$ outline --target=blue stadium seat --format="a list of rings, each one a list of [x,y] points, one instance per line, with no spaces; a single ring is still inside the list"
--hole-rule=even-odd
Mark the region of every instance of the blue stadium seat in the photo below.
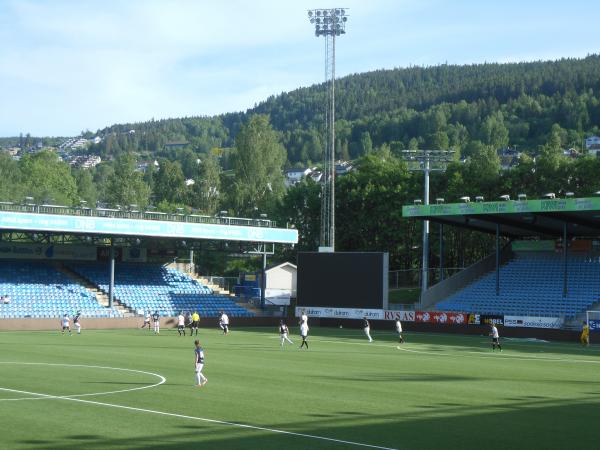
[[[105,308],[99,304],[93,294],[63,273],[44,262],[0,261],[0,295],[7,296],[11,299],[9,304],[0,304],[0,317],[20,318],[31,317],[57,318],[67,314],[71,315],[78,311],[85,317],[98,317],[99,312],[108,311],[115,317],[122,316],[118,310]]]
[[[190,311],[197,310],[202,317],[218,316],[223,310],[231,317],[252,317],[253,313],[238,305],[227,296],[214,294],[211,289],[182,272],[156,264],[124,263],[117,263],[115,270],[115,297],[122,303],[135,311],[157,311],[163,316],[175,316],[181,311]],[[86,263],[74,265],[70,268],[102,289],[107,292],[109,287],[109,275],[107,265],[100,263]]]
[[[500,295],[496,296],[496,271],[489,272],[436,305],[437,310],[486,314],[498,314],[573,317],[589,308],[593,304],[597,302],[600,296],[600,259],[598,255],[580,254],[569,255],[567,262],[567,296],[563,298],[563,264],[562,255],[551,252],[521,252],[500,268]]]

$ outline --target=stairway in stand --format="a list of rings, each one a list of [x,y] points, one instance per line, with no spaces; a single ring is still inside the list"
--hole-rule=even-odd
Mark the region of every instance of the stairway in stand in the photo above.
[[[60,263],[55,263],[54,268],[67,276],[79,284],[83,286],[94,295],[100,305],[104,307],[108,308],[109,304],[109,296],[105,291],[99,288],[88,280],[72,270]],[[119,311],[124,317],[133,317],[137,315],[132,309],[124,305],[117,299],[113,297],[113,307]]]

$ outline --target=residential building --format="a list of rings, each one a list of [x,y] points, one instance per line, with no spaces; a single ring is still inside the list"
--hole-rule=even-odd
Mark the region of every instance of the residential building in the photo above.
[[[285,178],[284,182],[287,187],[291,186],[299,182],[303,178],[310,175],[314,170],[310,168],[305,168],[303,169],[292,169],[286,170],[284,174]]]
[[[589,150],[593,149],[597,151],[600,150],[600,137],[595,135],[594,135],[585,139],[585,145],[587,150]]]
[[[500,161],[500,165],[502,170],[507,170],[517,166],[519,162],[521,155],[522,154],[513,148],[508,147],[502,149],[496,150]]]

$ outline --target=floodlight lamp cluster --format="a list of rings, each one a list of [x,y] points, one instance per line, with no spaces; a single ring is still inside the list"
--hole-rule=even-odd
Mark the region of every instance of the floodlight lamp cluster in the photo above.
[[[432,162],[450,162],[453,160],[454,150],[422,150],[402,150],[405,159],[413,160],[417,160],[421,161],[428,160]]]
[[[345,24],[347,21],[348,17],[346,13],[346,9],[338,8],[332,9],[316,9],[308,11],[308,17],[311,24],[314,24],[315,28],[315,35],[318,37],[324,35],[340,36],[340,35],[345,34]]]

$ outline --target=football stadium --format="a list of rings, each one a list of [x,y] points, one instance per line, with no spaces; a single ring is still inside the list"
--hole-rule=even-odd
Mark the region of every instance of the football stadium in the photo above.
[[[600,419],[600,155],[600,56],[597,52],[597,2],[486,2],[352,1],[344,7],[318,8],[311,2],[78,1],[1,2],[0,127],[0,450],[355,450],[571,450],[600,448],[594,429]]]
[[[0,214],[1,242],[0,303],[0,409],[3,419],[2,448],[18,449],[95,448],[373,448],[388,449],[455,448],[593,448],[592,427],[597,418],[599,350],[579,343],[580,324],[585,321],[593,331],[597,328],[600,261],[594,238],[600,205],[596,197],[405,206],[403,215],[455,227],[466,227],[511,240],[491,256],[430,287],[413,309],[390,309],[386,253],[299,253],[296,307],[261,308],[259,303],[248,302],[240,285],[238,295],[219,292],[194,273],[193,264],[177,264],[176,256],[193,250],[200,241],[224,241],[267,252],[267,246],[297,243],[297,232],[266,220],[144,213],[30,205],[3,205]],[[196,339],[203,350],[205,383],[195,387],[192,358]],[[183,312],[198,312],[201,326],[195,335],[186,321],[183,336],[176,319]],[[143,327],[149,314],[157,314],[160,330]],[[280,340],[280,320],[289,323],[289,341]],[[491,323],[499,332],[499,346],[492,348]],[[225,334],[221,321],[223,312],[229,317],[229,332]],[[308,322],[310,332],[300,332],[299,322]],[[307,346],[298,346],[304,333]]]

